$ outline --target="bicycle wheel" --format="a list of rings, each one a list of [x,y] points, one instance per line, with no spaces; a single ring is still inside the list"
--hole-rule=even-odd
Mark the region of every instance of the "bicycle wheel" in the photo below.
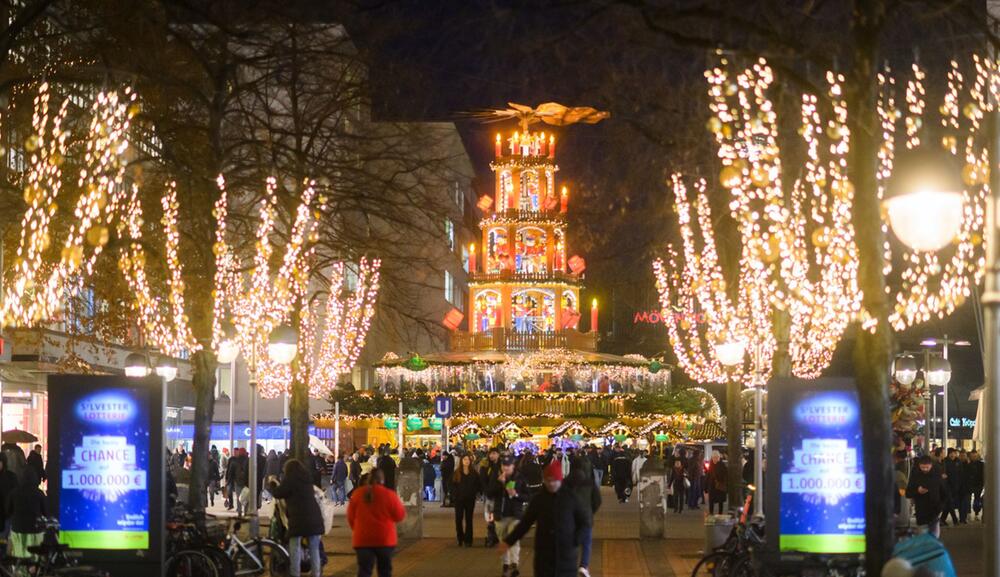
[[[290,572],[290,561],[288,552],[282,545],[268,539],[261,539],[258,543],[259,550],[258,557],[260,558],[272,577],[286,577]]]
[[[723,551],[715,551],[702,558],[695,567],[692,573],[692,577],[729,577],[731,570],[737,559],[733,554]]]
[[[750,555],[745,555],[740,557],[731,568],[729,575],[731,577],[763,577],[770,574],[765,572],[758,572],[753,565],[753,559]]]
[[[181,577],[220,577],[213,560],[203,552],[195,550],[186,550],[177,552],[167,560],[166,574]]]
[[[219,577],[235,577],[236,574],[233,562],[226,553],[226,552],[216,547],[210,546],[204,546],[199,550],[212,560],[217,570]]]

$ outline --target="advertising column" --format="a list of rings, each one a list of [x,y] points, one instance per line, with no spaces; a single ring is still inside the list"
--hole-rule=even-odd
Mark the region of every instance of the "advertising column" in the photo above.
[[[865,553],[865,541],[863,449],[858,398],[853,381],[838,379],[801,380],[795,379],[776,379],[769,388],[769,457],[766,478],[768,497],[765,501],[769,546],[782,554],[795,553],[840,555]]]
[[[49,495],[52,513],[59,517],[61,542],[82,552],[86,561],[119,575],[149,575],[152,567],[159,568],[162,556],[162,530],[164,522],[164,457],[163,384],[159,378],[134,379],[110,376],[53,375],[49,377],[50,416],[49,423],[50,454]]]

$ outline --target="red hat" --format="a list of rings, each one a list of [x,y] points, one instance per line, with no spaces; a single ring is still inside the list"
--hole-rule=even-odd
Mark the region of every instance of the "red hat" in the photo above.
[[[548,465],[545,468],[543,472],[543,476],[545,480],[554,480],[563,481],[563,474],[562,463],[557,459],[552,459]]]

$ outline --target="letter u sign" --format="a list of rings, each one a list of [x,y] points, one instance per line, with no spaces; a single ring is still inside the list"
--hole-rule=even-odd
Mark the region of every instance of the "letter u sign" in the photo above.
[[[452,398],[445,396],[439,396],[435,398],[435,416],[442,419],[451,417],[452,413]]]

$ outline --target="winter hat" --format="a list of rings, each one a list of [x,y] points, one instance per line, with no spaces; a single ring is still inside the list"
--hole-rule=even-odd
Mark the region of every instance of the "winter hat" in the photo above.
[[[553,459],[545,468],[543,472],[543,476],[545,480],[554,480],[563,481],[563,472],[561,463],[557,459]]]

